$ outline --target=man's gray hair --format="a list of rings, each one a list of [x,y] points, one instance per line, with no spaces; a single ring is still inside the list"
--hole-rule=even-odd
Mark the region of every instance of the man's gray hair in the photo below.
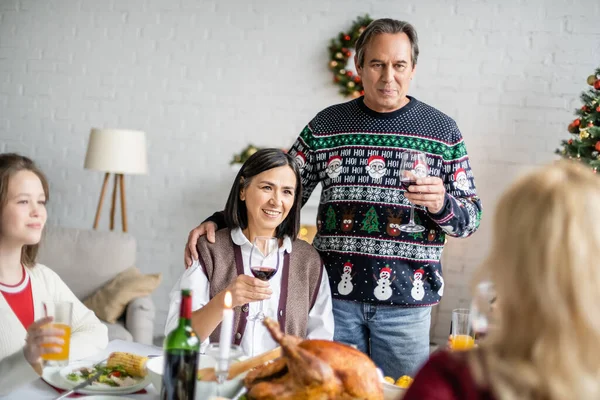
[[[355,46],[355,51],[357,56],[358,66],[363,67],[364,61],[365,49],[372,39],[374,37],[381,34],[390,34],[405,33],[408,37],[411,43],[412,55],[411,53],[413,67],[416,66],[419,53],[418,38],[415,28],[408,22],[396,20],[388,18],[383,18],[372,21],[362,33],[357,40]]]

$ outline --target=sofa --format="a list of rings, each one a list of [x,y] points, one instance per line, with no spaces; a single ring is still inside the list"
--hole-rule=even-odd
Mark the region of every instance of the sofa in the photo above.
[[[136,257],[136,241],[134,237],[126,233],[47,226],[41,241],[37,261],[55,271],[82,302],[122,272],[135,265]],[[149,295],[131,300],[127,305],[124,314],[114,323],[103,322],[108,328],[109,341],[118,339],[152,345],[155,314],[155,306]]]

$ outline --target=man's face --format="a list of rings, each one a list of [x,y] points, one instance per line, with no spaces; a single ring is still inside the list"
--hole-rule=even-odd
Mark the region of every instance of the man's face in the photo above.
[[[396,34],[381,34],[372,38],[365,48],[363,66],[358,66],[356,56],[357,72],[361,78],[364,89],[364,103],[371,109],[378,112],[389,112],[397,110],[406,104],[406,95],[410,86],[410,82],[415,72],[415,68],[412,61],[412,48],[408,36],[404,33]]]

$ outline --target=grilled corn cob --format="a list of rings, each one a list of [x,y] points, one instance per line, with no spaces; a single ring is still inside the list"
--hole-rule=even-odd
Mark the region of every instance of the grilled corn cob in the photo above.
[[[145,377],[147,374],[146,363],[149,358],[146,357],[124,352],[114,352],[110,354],[107,363],[108,367],[122,366],[126,372],[133,376]]]

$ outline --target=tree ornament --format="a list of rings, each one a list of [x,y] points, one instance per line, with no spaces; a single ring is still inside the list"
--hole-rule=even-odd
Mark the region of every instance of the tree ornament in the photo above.
[[[356,83],[360,83],[361,81],[361,80],[360,76],[356,76],[354,79],[355,84]]]
[[[352,81],[351,81],[347,83],[347,85],[349,88],[353,88],[355,87],[355,83]]]
[[[578,127],[577,127],[571,123],[571,124],[568,125],[568,131],[573,134],[578,133]]]
[[[600,153],[598,151],[594,151],[591,153],[592,157],[597,157]]]
[[[357,98],[361,96],[360,92],[356,91],[355,90],[352,94],[353,99],[354,98]]]
[[[575,119],[572,124],[575,126],[579,126],[581,122],[580,119]]]
[[[351,59],[356,41],[372,20],[368,15],[364,15],[357,18],[352,24],[351,28],[340,33],[334,38],[330,40],[329,51],[329,67],[335,77],[333,82],[339,86],[339,92],[343,95],[349,97],[356,97],[355,91],[362,94],[363,90],[361,80],[355,78],[355,73],[349,71],[347,66],[349,62],[354,62]],[[351,81],[355,82],[354,88],[347,84]]]
[[[589,75],[587,79],[587,83],[591,86],[593,86],[597,79],[595,75]]]
[[[569,145],[572,145],[573,143],[573,139],[569,139],[568,142]]]
[[[588,138],[590,135],[588,131],[586,130],[581,130],[580,133],[580,139],[582,140]]]
[[[583,112],[587,112],[589,111],[589,107],[588,109],[587,105],[583,105],[581,108],[581,109]]]
[[[594,126],[593,122],[590,121],[587,126],[589,127],[587,128],[592,127]]]
[[[600,107],[599,105],[596,109],[596,111],[600,113]]]
[[[600,79],[599,79],[593,84],[595,85],[593,85],[596,90],[600,90]]]
[[[595,145],[595,149],[600,152],[600,141],[597,141]]]

